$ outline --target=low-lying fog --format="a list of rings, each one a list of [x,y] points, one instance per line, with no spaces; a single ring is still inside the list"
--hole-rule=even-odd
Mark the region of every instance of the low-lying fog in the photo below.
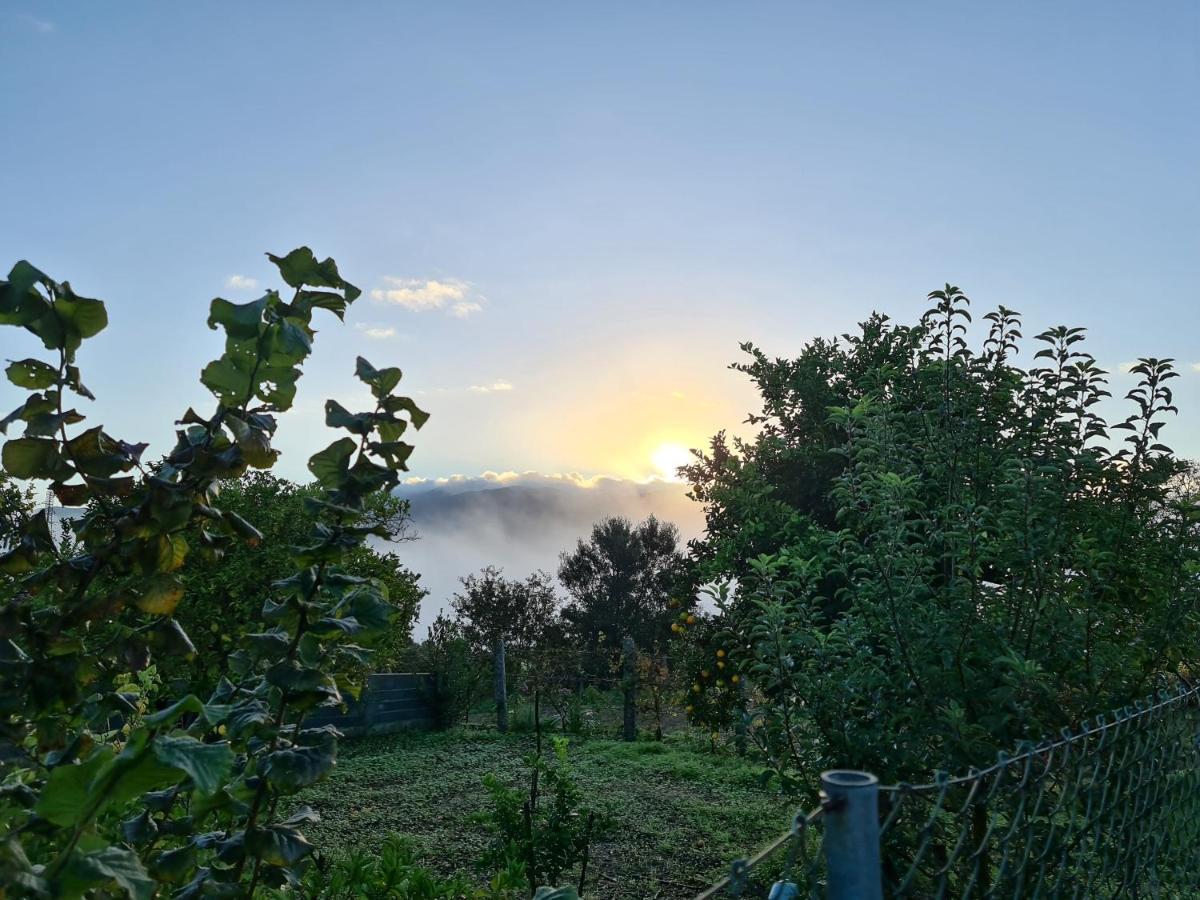
[[[699,535],[704,524],[701,508],[686,497],[686,485],[658,480],[644,483],[608,478],[585,480],[570,476],[547,476],[534,474],[490,476],[458,477],[444,481],[405,485],[397,492],[411,501],[414,528],[420,539],[393,548],[416,573],[429,594],[423,601],[413,637],[423,639],[430,624],[458,587],[458,578],[490,564],[502,567],[507,575],[521,577],[538,568],[556,574],[560,552],[574,547],[577,540],[588,535],[593,524],[608,515],[621,515],[637,521],[651,514],[678,525],[682,543]]]

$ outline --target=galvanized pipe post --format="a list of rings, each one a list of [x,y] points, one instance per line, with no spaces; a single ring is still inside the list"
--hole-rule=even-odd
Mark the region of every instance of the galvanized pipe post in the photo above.
[[[505,658],[505,642],[503,638],[496,638],[493,648],[494,666],[494,697],[496,709],[496,718],[498,730],[503,733],[508,731],[507,690],[506,681]]]
[[[879,787],[878,777],[869,773],[845,770],[832,770],[821,773],[821,787],[824,808],[823,825],[824,834],[823,845],[828,871],[827,900],[882,900],[882,878],[878,795]]]

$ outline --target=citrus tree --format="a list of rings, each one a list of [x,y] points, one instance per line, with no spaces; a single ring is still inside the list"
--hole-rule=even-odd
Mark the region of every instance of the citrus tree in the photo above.
[[[157,463],[143,461],[146,444],[117,439],[98,426],[87,427],[76,403],[93,399],[76,360],[82,345],[108,324],[105,305],[21,261],[0,284],[0,324],[23,327],[43,342],[48,358],[11,361],[5,374],[30,396],[0,424],[24,432],[7,440],[0,455],[7,478],[47,482],[62,505],[86,508],[67,550],[54,537],[46,510],[25,516],[0,561],[0,744],[0,894],[13,897],[154,896],[168,890],[178,897],[251,896],[260,888],[296,883],[311,846],[301,831],[315,814],[280,801],[326,775],[335,766],[337,731],[304,727],[307,713],[357,690],[346,673],[360,669],[374,634],[386,629],[395,614],[380,580],[350,574],[342,563],[369,537],[387,529],[363,514],[372,496],[394,487],[412,447],[401,438],[428,418],[409,398],[395,394],[402,372],[357,360],[356,373],[374,395],[374,408],[353,414],[332,399],[326,403],[326,425],[348,432],[308,460],[320,490],[303,499],[308,534],[290,550],[291,572],[261,589],[259,621],[237,636],[227,672],[209,694],[185,692],[159,700],[151,712],[127,688],[155,661],[197,652],[178,615],[189,601],[181,571],[189,559],[220,560],[234,545],[262,543],[264,534],[247,518],[222,506],[221,484],[251,469],[270,469],[278,414],[291,408],[319,312],[340,318],[361,292],[342,278],[335,263],[304,247],[271,259],[290,291],[287,297],[273,289],[249,304],[213,299],[207,324],[225,333],[225,351],[200,373],[216,404],[207,416],[188,408],[180,418],[175,448]]]

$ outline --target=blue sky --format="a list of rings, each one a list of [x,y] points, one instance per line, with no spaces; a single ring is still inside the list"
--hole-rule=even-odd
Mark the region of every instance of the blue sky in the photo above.
[[[913,3],[748,4],[50,3],[0,2],[1,267],[23,257],[110,305],[111,328],[80,359],[99,401],[89,413],[119,436],[165,446],[184,407],[206,402],[196,374],[219,350],[219,337],[202,325],[211,296],[247,301],[273,282],[263,254],[308,243],[367,291],[342,327],[326,326],[280,437],[286,474],[301,476],[306,455],[324,444],[321,401],[361,397],[350,376],[355,353],[406,369],[406,382],[433,414],[412,462],[420,476],[507,470],[648,476],[662,444],[693,445],[743,419],[754,398],[740,377],[724,368],[747,338],[784,355],[813,335],[842,333],[876,307],[903,319],[918,315],[927,291],[953,280],[986,309],[1001,303],[1024,312],[1030,333],[1056,323],[1089,325],[1092,351],[1107,368],[1146,354],[1180,358],[1180,419],[1163,436],[1188,455],[1200,450],[1200,119],[1200,5],[1193,2],[1009,4]],[[36,346],[5,333],[2,356],[27,356]],[[1114,393],[1133,383],[1114,373]]]

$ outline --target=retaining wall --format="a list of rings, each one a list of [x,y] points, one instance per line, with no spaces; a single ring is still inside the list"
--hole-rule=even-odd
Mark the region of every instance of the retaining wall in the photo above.
[[[391,733],[407,729],[428,729],[434,726],[435,718],[430,696],[433,676],[425,673],[379,673],[369,675],[360,699],[356,701],[348,699],[345,713],[337,708],[324,708],[312,711],[304,720],[305,726],[316,727],[331,723],[347,736]]]

